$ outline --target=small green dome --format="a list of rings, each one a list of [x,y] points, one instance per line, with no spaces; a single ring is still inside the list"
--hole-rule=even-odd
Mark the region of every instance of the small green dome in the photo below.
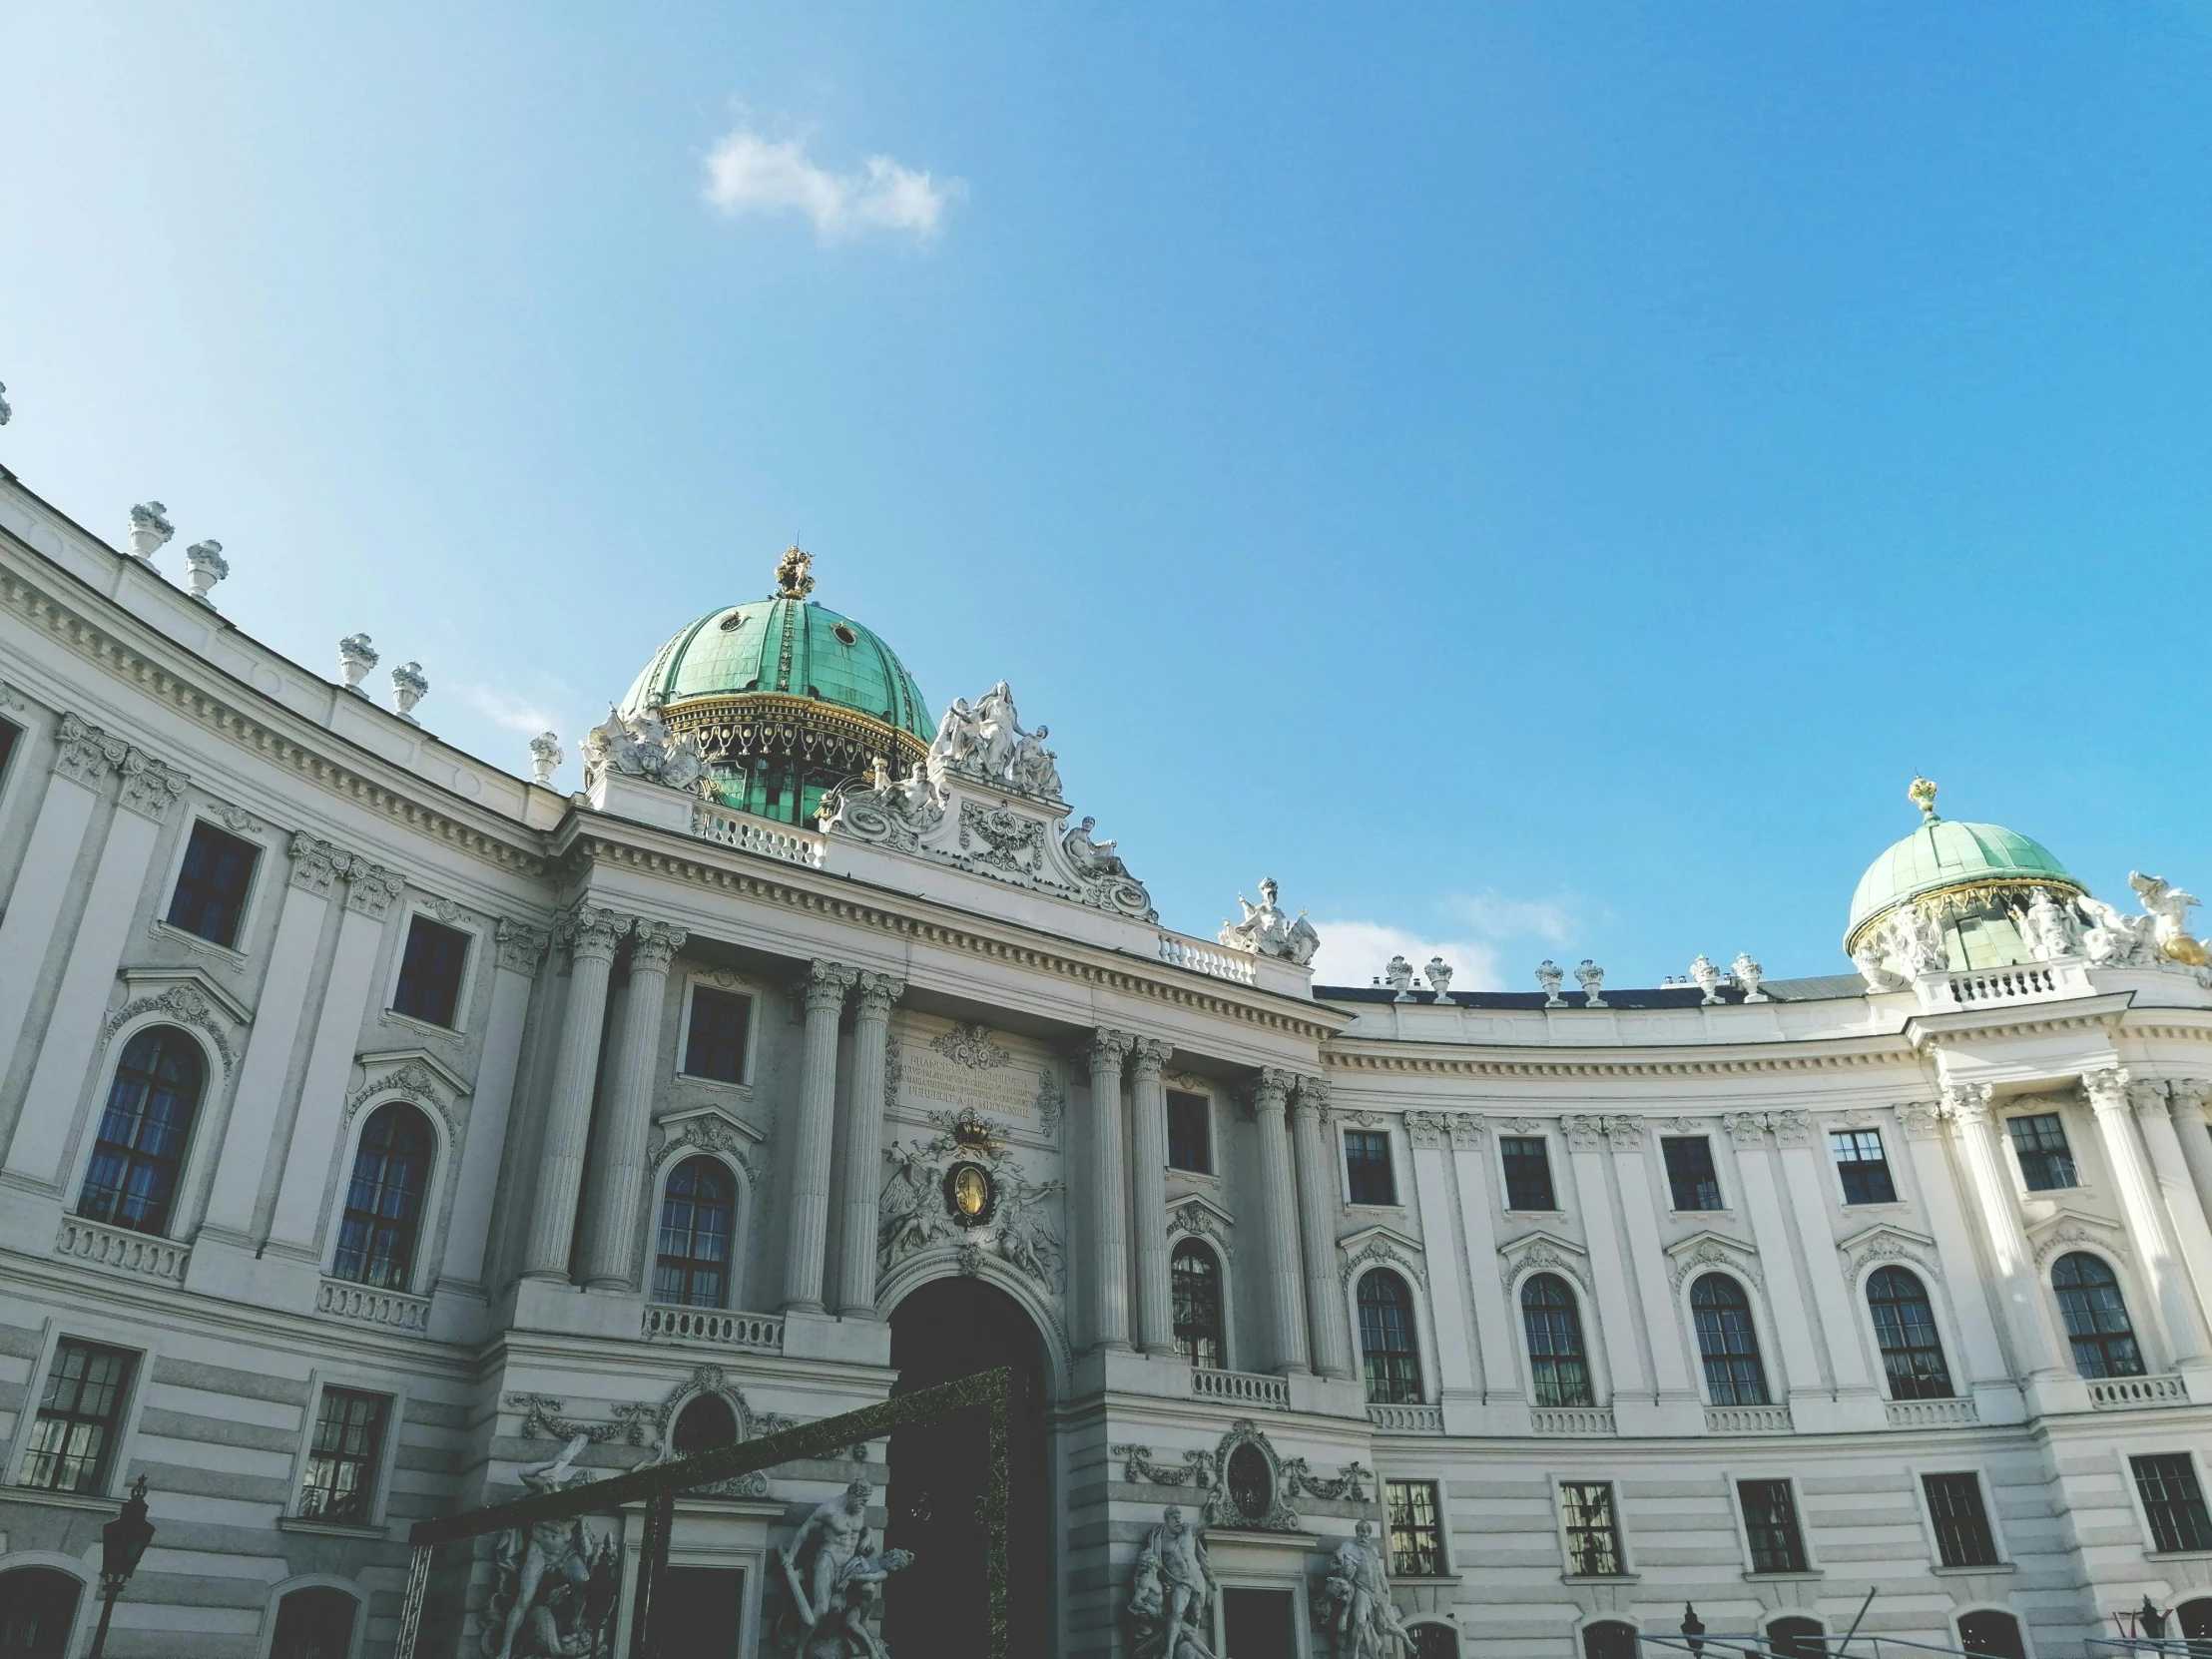
[[[1861,878],[1853,896],[1845,942],[1847,953],[1866,923],[1906,901],[1948,889],[1996,883],[2045,883],[2078,892],[2086,890],[2045,847],[2033,839],[2002,827],[1940,820],[1931,814],[1926,823],[1876,858]]]
[[[806,599],[777,597],[717,610],[685,628],[664,645],[629,689],[620,707],[625,714],[640,713],[651,701],[673,706],[699,699],[781,695],[825,703],[869,717],[928,743],[935,733],[916,682],[890,648],[867,627]]]

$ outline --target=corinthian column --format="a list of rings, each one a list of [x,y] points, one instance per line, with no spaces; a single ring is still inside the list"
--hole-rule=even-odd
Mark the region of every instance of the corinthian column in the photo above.
[[[848,1317],[872,1317],[876,1300],[877,1230],[885,1089],[887,1033],[890,1009],[906,988],[902,980],[871,970],[861,970],[856,977],[852,1074],[840,1183],[840,1216],[837,1294],[838,1312]]]
[[[639,919],[632,933],[629,985],[611,1059],[600,1118],[600,1143],[593,1176],[596,1191],[584,1260],[586,1283],[592,1289],[623,1291],[634,1284],[639,1215],[645,1196],[654,1076],[670,968],[688,933],[665,922]]]
[[[794,988],[804,998],[805,1020],[799,1108],[793,1155],[786,1268],[786,1309],[822,1312],[833,1132],[837,1029],[843,998],[855,978],[854,969],[817,959]]]
[[[554,1060],[525,1272],[527,1278],[562,1282],[568,1279],[576,1214],[585,1161],[611,965],[626,918],[596,906],[580,905],[562,924],[563,940],[570,954],[571,973]]]
[[[2171,1123],[2187,1167],[2191,1175],[2201,1211],[2212,1217],[2212,1130],[2203,1112],[2207,1095],[2212,1093],[2212,1085],[2201,1079],[2175,1079],[2167,1085]],[[2200,1286],[2201,1293],[2212,1306],[2212,1284]]]
[[[1981,1215],[1984,1243],[1996,1275],[2015,1366],[2028,1378],[2060,1374],[2059,1352],[2020,1220],[2015,1197],[1994,1145],[1989,1110],[1990,1086],[1947,1086],[1943,1107]]]
[[[2169,1101],[2191,1085],[2142,1080],[2131,1085],[2129,1092],[2166,1218],[2187,1271],[2183,1281],[2185,1289],[2193,1282],[2194,1294],[2187,1297],[2189,1316],[2202,1341],[2205,1308],[2212,1299],[2212,1230],[2194,1184],[2191,1170],[2174,1120],[2169,1115]]]
[[[2180,1368],[2203,1364],[2208,1352],[2202,1312],[2194,1306],[2187,1277],[2161,1213],[2156,1189],[2135,1132],[2129,1105],[2129,1075],[2123,1068],[2111,1067],[2092,1072],[2083,1079],[2107,1159],[2113,1169],[2130,1240],[2141,1261],[2153,1295],[2155,1316],[2174,1360]]]
[[[1288,1072],[1266,1067],[1248,1087],[1247,1098],[1257,1121],[1260,1165],[1258,1186],[1264,1282],[1276,1347],[1277,1370],[1296,1375],[1308,1375],[1309,1340],[1300,1282],[1301,1253],[1296,1224],[1291,1151],[1286,1123],[1286,1102],[1294,1078]]]
[[[1352,1377],[1348,1323],[1337,1282],[1335,1224],[1341,1211],[1334,1162],[1323,1130],[1330,1089],[1325,1078],[1301,1076],[1296,1082],[1290,1115],[1297,1184],[1300,1246],[1303,1261],[1312,1368],[1325,1378],[1344,1380]]]
[[[1169,1042],[1140,1037],[1132,1049],[1131,1090],[1134,1119],[1133,1224],[1136,1244],[1137,1344],[1144,1353],[1166,1356],[1174,1352],[1168,1250],[1165,1227],[1166,1099],[1161,1069],[1172,1052]]]
[[[1129,1345],[1127,1249],[1127,1186],[1123,1157],[1122,1064],[1135,1039],[1127,1033],[1100,1027],[1094,1034],[1086,1049],[1090,1075],[1089,1206],[1090,1337],[1095,1347],[1125,1350]]]

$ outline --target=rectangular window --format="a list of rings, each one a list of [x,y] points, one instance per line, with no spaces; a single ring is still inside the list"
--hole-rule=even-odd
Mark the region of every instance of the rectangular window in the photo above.
[[[1940,1564],[1946,1567],[1997,1566],[1998,1556],[1975,1473],[1926,1474],[1923,1479],[1932,1521],[1936,1535]]]
[[[65,1338],[57,1346],[36,1418],[21,1481],[27,1488],[96,1495],[106,1491],[134,1357],[127,1353]]]
[[[1559,1488],[1567,1543],[1569,1575],[1585,1577],[1620,1576],[1625,1570],[1611,1484],[1603,1482],[1563,1482]]]
[[[166,919],[168,924],[228,948],[234,947],[260,848],[203,822],[194,826]]]
[[[364,1525],[368,1520],[390,1403],[389,1396],[349,1388],[325,1387],[322,1392],[298,1510],[301,1517]]]
[[[1171,1168],[1202,1174],[1212,1174],[1209,1100],[1205,1096],[1181,1091],[1168,1091],[1167,1096],[1168,1163]]]
[[[1446,1574],[1437,1486],[1432,1480],[1392,1480],[1385,1481],[1390,1574],[1400,1577],[1441,1577]]]
[[[1794,1573],[1807,1571],[1807,1557],[1789,1480],[1739,1480],[1738,1488],[1754,1573]]]
[[[744,1082],[752,1003],[749,996],[694,985],[683,1069],[687,1075],[735,1084]]]
[[[2010,1118],[2005,1121],[2027,1189],[2039,1191],[2078,1186],[2078,1176],[2059,1114],[2054,1113]]]
[[[1896,1191],[1879,1130],[1846,1130],[1832,1132],[1830,1137],[1834,1154],[1842,1179],[1846,1205],[1891,1203],[1896,1201]]]
[[[1346,1132],[1344,1138],[1350,1202],[1355,1205],[1394,1206],[1397,1202],[1387,1133],[1356,1130]]]
[[[1556,1209],[1545,1138],[1540,1137],[1501,1137],[1500,1145],[1507,1195],[1507,1209],[1513,1211],[1551,1211]]]
[[[2188,1454],[2131,1456],[2130,1463],[2151,1531],[2155,1553],[2212,1551],[2212,1520],[2195,1469]]]
[[[4,780],[8,762],[21,737],[22,728],[0,719],[0,780]]]
[[[445,1028],[454,1027],[469,935],[419,915],[412,918],[392,1011]]]
[[[1709,1138],[1699,1137],[1663,1137],[1662,1150],[1669,1182],[1673,1209],[1677,1211],[1717,1211],[1724,1208]]]

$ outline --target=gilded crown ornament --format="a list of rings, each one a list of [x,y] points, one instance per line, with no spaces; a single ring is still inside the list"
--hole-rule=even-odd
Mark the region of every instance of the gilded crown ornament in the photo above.
[[[1925,822],[1933,823],[1938,821],[1934,806],[1939,788],[1936,783],[1922,776],[1916,776],[1908,790],[1908,797],[1923,813]]]
[[[817,584],[811,573],[812,555],[794,544],[783,555],[776,568],[776,578],[780,597],[795,601],[804,601]]]

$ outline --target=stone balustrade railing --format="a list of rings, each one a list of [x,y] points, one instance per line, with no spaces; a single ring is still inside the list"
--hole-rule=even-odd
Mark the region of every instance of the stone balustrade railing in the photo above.
[[[430,1304],[428,1299],[325,1278],[319,1288],[315,1310],[324,1316],[400,1332],[423,1334],[428,1328]]]
[[[55,1245],[55,1253],[170,1286],[182,1286],[191,1248],[169,1240],[68,1216],[62,1219]]]
[[[1706,1428],[1709,1433],[1788,1433],[1795,1429],[1789,1405],[1757,1405],[1707,1406],[1705,1410]]]
[[[2186,1383],[2177,1376],[2142,1377],[2089,1380],[2087,1385],[2092,1407],[2098,1409],[2121,1409],[2188,1403]]]
[[[1443,1432],[1441,1406],[1429,1404],[1398,1404],[1371,1403],[1367,1408],[1372,1425],[1382,1432],[1439,1434]]]
[[[1977,1406],[1971,1397],[1889,1400],[1885,1402],[1889,1423],[1895,1427],[1926,1427],[1967,1425],[1979,1422]]]
[[[1919,981],[1922,1006],[1932,1012],[2023,1001],[2085,996],[2095,992],[2085,966],[2076,960],[2045,963],[2027,963],[1930,976]]]
[[[823,862],[824,842],[821,836],[810,835],[702,801],[693,805],[692,833],[724,845],[810,867],[819,867]]]
[[[1159,957],[1163,962],[1228,981],[1249,986],[1256,983],[1257,971],[1255,959],[1244,954],[1210,948],[1190,939],[1163,932],[1158,936]]]
[[[647,1306],[642,1314],[641,1337],[645,1340],[732,1349],[771,1354],[781,1354],[784,1347],[784,1322],[781,1316],[723,1312],[675,1306]]]
[[[1288,1410],[1290,1404],[1288,1382],[1282,1377],[1194,1367],[1192,1374],[1192,1394],[1194,1398]]]
[[[1610,1407],[1534,1407],[1531,1413],[1532,1428],[1535,1433],[1553,1435],[1610,1435],[1616,1432],[1615,1414]]]

